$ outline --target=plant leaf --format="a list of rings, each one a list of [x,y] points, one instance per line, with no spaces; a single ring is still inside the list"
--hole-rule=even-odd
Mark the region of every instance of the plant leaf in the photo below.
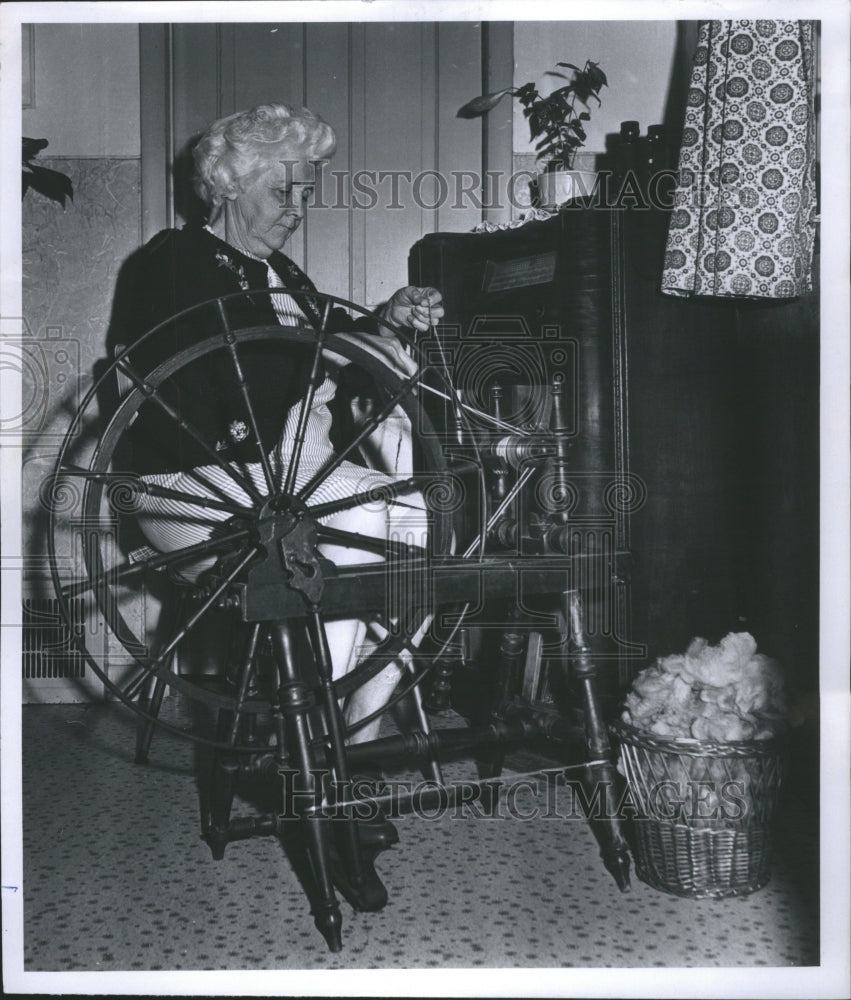
[[[607,86],[607,79],[605,73],[599,68],[599,64],[589,61],[586,64],[585,71],[590,86],[596,92],[603,86]]]
[[[26,137],[22,137],[22,158],[24,162],[28,162],[43,149],[49,145],[48,140],[44,139],[35,139]]]
[[[477,97],[462,106],[456,113],[456,117],[463,118],[471,118],[478,117],[488,112],[500,102],[505,95],[515,93],[514,88],[510,87],[502,90]]]
[[[581,70],[576,66],[572,64],[565,62],[558,62],[556,65],[565,67],[573,70],[577,72],[581,72]]]
[[[45,167],[30,165],[23,175],[23,194],[30,187],[49,198],[58,202],[64,207],[66,197],[73,200],[73,190],[72,183],[67,176],[57,171]]]

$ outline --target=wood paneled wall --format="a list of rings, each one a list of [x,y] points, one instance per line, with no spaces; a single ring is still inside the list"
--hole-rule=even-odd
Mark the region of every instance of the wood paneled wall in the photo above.
[[[322,199],[309,212],[306,223],[288,247],[288,253],[307,270],[321,289],[373,307],[406,282],[407,251],[425,232],[470,230],[483,216],[471,198],[459,197],[462,171],[479,175],[482,167],[482,131],[479,124],[454,118],[456,109],[482,88],[482,26],[476,22],[402,23],[301,23],[145,25],[141,27],[143,206],[145,239],[167,225],[181,225],[187,213],[179,175],[172,177],[172,166],[184,163],[186,145],[217,117],[270,100],[306,105],[332,123],[338,138],[337,153],[323,173]],[[510,155],[506,164],[488,164],[510,171]]]

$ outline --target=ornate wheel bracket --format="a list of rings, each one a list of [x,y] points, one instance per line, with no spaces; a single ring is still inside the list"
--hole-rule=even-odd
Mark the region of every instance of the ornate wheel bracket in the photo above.
[[[294,499],[285,502],[273,500],[262,509],[256,528],[257,545],[263,550],[263,556],[245,572],[245,587],[249,590],[283,585],[302,595],[308,607],[319,605],[324,589],[324,573],[333,572],[335,568],[332,562],[322,557],[317,550],[318,534],[316,521],[309,515],[306,505]]]

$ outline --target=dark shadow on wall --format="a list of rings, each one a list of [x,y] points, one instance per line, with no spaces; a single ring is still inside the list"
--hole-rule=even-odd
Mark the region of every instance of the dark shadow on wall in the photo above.
[[[198,141],[203,133],[197,133],[182,147],[175,157],[173,168],[173,184],[175,217],[191,225],[203,224],[207,221],[208,207],[194,189],[194,168],[193,151]]]
[[[819,309],[819,254],[813,260],[813,291],[789,302],[741,303],[737,306],[737,350],[733,364],[739,394],[740,432],[738,442],[738,480],[747,519],[742,523],[740,567],[744,614],[748,617],[749,630],[762,637],[761,646],[787,666],[797,689],[810,693],[818,690],[819,645],[820,413],[819,370],[820,348]]]

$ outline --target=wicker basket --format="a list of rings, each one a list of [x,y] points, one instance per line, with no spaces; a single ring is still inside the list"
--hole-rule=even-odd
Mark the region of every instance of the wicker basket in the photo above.
[[[611,731],[620,744],[620,766],[626,778],[636,812],[634,826],[637,877],[663,892],[695,898],[717,898],[749,894],[765,885],[769,878],[772,852],[772,829],[785,761],[785,743],[780,739],[723,743],[663,738],[623,723],[614,724]]]

